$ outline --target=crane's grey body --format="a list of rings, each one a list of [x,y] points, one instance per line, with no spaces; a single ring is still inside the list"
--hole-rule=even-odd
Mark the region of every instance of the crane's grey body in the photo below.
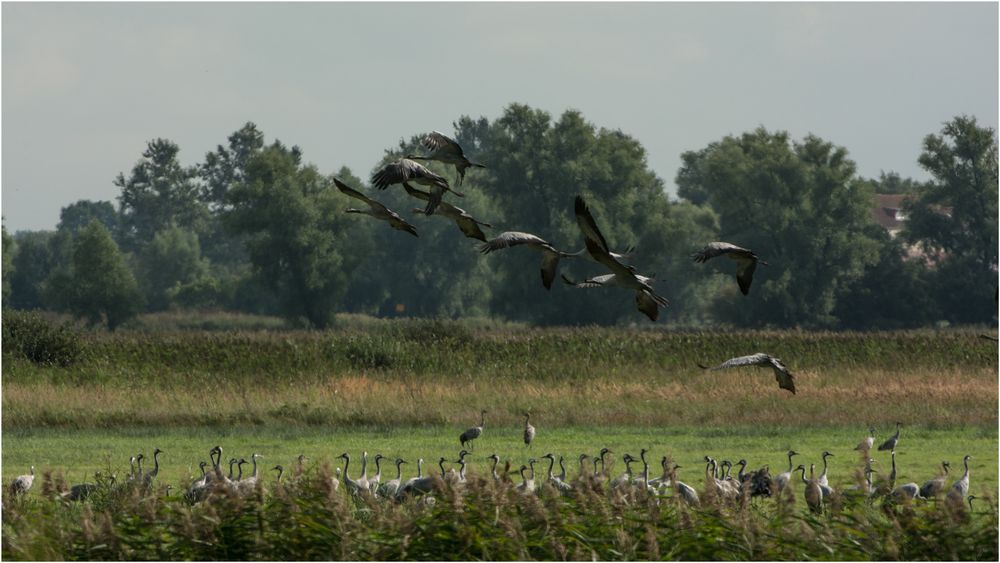
[[[938,476],[925,482],[920,489],[920,495],[926,498],[932,498],[941,494],[945,489],[948,472],[950,465],[947,461],[941,461],[942,473]]]
[[[491,224],[480,221],[468,213],[463,209],[441,200],[436,210],[436,214],[452,220],[466,237],[476,239],[487,242],[487,238],[480,227],[482,226],[492,228]],[[431,201],[432,195],[428,192],[416,189],[404,183],[404,188],[408,194],[418,199],[425,201]],[[426,214],[426,210],[416,208],[412,210],[415,213]]]
[[[656,293],[652,285],[655,276],[642,276],[631,266],[626,266],[620,262],[622,255],[613,253],[598,226],[586,203],[581,196],[576,196],[574,209],[578,225],[585,239],[586,250],[593,260],[605,266],[612,272],[612,276],[603,278],[601,282],[595,282],[596,278],[587,280],[599,286],[611,286],[634,290],[637,309],[655,322],[658,317],[658,307],[668,307],[670,301]],[[577,285],[565,278],[566,283]]]
[[[543,285],[547,290],[551,288],[560,259],[576,256],[573,254],[560,251],[547,241],[536,235],[530,233],[515,231],[507,231],[481,245],[480,250],[483,254],[488,254],[494,251],[524,245],[542,253],[541,274]]]
[[[466,169],[470,167],[487,168],[483,164],[470,161],[465,155],[461,146],[453,139],[437,131],[433,131],[422,139],[423,146],[432,152],[426,156],[414,155],[407,155],[407,159],[434,160],[447,164],[454,165],[459,176],[459,186],[463,183]]]
[[[873,447],[875,439],[875,431],[874,427],[869,427],[869,436],[861,441],[854,449],[856,451],[861,451],[866,453]]]
[[[430,199],[425,209],[426,215],[432,215],[442,200],[443,194],[450,191],[461,198],[465,195],[450,188],[445,178],[432,172],[422,165],[410,159],[402,159],[395,162],[388,163],[372,175],[372,184],[379,189],[384,189],[393,184],[406,184],[411,182],[430,187]]]
[[[32,487],[35,476],[35,470],[34,465],[30,466],[29,474],[20,475],[11,482],[9,489],[12,496],[20,495],[26,493]]]
[[[764,353],[757,353],[751,355],[743,356],[730,359],[714,367],[710,367],[700,364],[699,367],[712,371],[736,367],[748,366],[771,367],[775,374],[775,378],[778,383],[779,388],[787,390],[795,395],[794,376],[781,361],[782,360]]]
[[[535,436],[536,430],[534,426],[529,423],[530,413],[525,413],[525,426],[523,434],[523,440],[526,448],[530,446]]]
[[[947,499],[950,501],[957,501],[959,504],[968,495],[970,472],[968,462],[972,456],[970,455],[965,455],[963,461],[965,469],[963,476],[953,484],[947,495]]]
[[[787,454],[789,466],[787,471],[779,474],[775,477],[775,483],[779,492],[785,488],[790,481],[794,469],[793,468],[792,457],[799,454],[791,449]]]
[[[362,193],[351,188],[339,180],[335,178],[334,182],[337,187],[342,193],[368,204],[368,209],[347,208],[344,212],[351,213],[366,214],[376,219],[387,222],[394,229],[406,232],[414,236],[418,236],[417,232],[414,226],[406,221],[399,215],[385,206],[385,205],[366,196]]]
[[[737,279],[740,290],[744,295],[748,294],[755,270],[758,263],[768,266],[767,262],[763,261],[752,251],[727,242],[711,242],[700,251],[692,254],[696,263],[703,263],[716,256],[724,256],[737,262]]]
[[[460,443],[464,449],[467,445],[471,450],[473,447],[472,442],[481,435],[485,426],[485,418],[486,410],[481,410],[481,421],[480,425],[469,428],[460,435]]]
[[[896,422],[896,430],[895,434],[884,442],[878,447],[878,451],[894,451],[899,439],[900,435],[901,423]]]

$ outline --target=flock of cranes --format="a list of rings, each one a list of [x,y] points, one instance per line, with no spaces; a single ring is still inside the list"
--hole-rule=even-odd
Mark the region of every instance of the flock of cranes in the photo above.
[[[618,254],[610,249],[584,199],[577,195],[574,208],[578,225],[584,237],[585,249],[575,252],[560,251],[554,244],[535,234],[519,231],[506,231],[488,240],[481,227],[493,228],[490,224],[479,220],[464,210],[443,200],[446,193],[461,197],[465,195],[453,189],[446,178],[431,171],[416,160],[436,161],[455,166],[460,185],[469,167],[485,168],[485,164],[469,161],[459,143],[436,130],[422,138],[422,145],[431,152],[426,155],[410,155],[386,164],[372,174],[371,179],[373,187],[383,190],[394,184],[401,184],[408,195],[426,202],[425,208],[412,210],[429,216],[438,213],[455,222],[465,236],[482,241],[481,252],[485,254],[517,246],[525,246],[542,253],[541,277],[544,288],[551,289],[560,260],[582,256],[585,252],[594,261],[606,267],[612,273],[595,276],[578,283],[562,275],[564,283],[579,288],[602,287],[617,287],[634,291],[637,309],[654,322],[658,319],[659,308],[668,306],[669,301],[654,291],[655,276],[642,275],[635,267],[624,262],[630,256],[632,248]],[[737,282],[744,296],[748,293],[757,264],[768,265],[752,251],[727,242],[712,242],[691,256],[699,263],[722,255],[737,262]],[[367,209],[349,208],[345,212],[366,214],[388,223],[393,228],[419,237],[415,227],[383,204],[335,179],[335,184],[340,191],[367,204]],[[413,184],[427,187],[429,191],[418,190]]]
[[[480,250],[484,255],[522,245],[542,254],[540,271],[543,286],[549,291],[554,282],[560,261],[585,255],[611,272],[577,282],[562,274],[563,283],[575,288],[616,287],[634,292],[636,308],[654,322],[658,319],[660,308],[669,306],[669,300],[654,290],[655,275],[644,276],[633,266],[626,263],[635,249],[630,247],[619,253],[611,249],[587,203],[580,195],[575,198],[574,210],[578,226],[584,238],[585,248],[574,252],[559,250],[554,244],[535,234],[519,231],[505,231],[490,239],[484,234],[482,227],[492,228],[490,224],[477,219],[464,210],[444,201],[444,195],[448,192],[460,197],[465,195],[452,189],[447,179],[427,169],[415,160],[432,160],[456,166],[460,185],[469,167],[486,168],[484,164],[469,161],[459,143],[436,130],[423,138],[422,145],[431,152],[426,155],[412,155],[386,164],[371,175],[373,187],[383,190],[394,184],[401,184],[408,195],[427,203],[423,211],[418,208],[413,212],[428,215],[439,214],[454,221],[465,236],[483,241]],[[698,264],[723,255],[737,263],[736,277],[741,293],[748,295],[757,264],[768,265],[751,250],[726,242],[711,242],[691,256]],[[393,228],[418,237],[416,227],[383,204],[335,179],[335,184],[341,192],[366,204],[367,208],[348,208],[344,212],[365,214],[386,222]],[[750,365],[773,367],[780,388],[795,393],[794,377],[779,359],[763,353],[730,359],[711,370]],[[420,190],[411,184],[429,187],[429,191]]]
[[[816,464],[802,464],[795,465],[793,458],[802,454],[793,450],[787,451],[788,469],[772,477],[768,465],[750,472],[745,458],[736,462],[704,456],[704,487],[701,492],[678,479],[679,465],[665,455],[660,458],[660,476],[651,475],[648,449],[641,448],[638,458],[626,452],[620,457],[625,466],[619,473],[613,469],[614,452],[606,446],[593,456],[584,453],[574,457],[578,467],[575,477],[569,477],[564,456],[549,452],[520,464],[502,460],[496,453],[486,456],[490,468],[481,478],[506,484],[520,493],[537,493],[547,487],[565,495],[580,487],[626,495],[644,491],[659,498],[672,497],[694,508],[708,502],[736,502],[757,497],[794,498],[795,484],[801,482],[803,499],[811,511],[821,514],[836,496],[849,496],[894,503],[942,499],[950,506],[961,508],[975,497],[969,494],[970,454],[963,457],[964,474],[948,486],[949,462],[941,461],[941,472],[921,485],[915,482],[897,484],[896,447],[899,441],[901,424],[896,424],[896,433],[879,446],[878,451],[890,451],[891,471],[885,479],[874,479],[876,459],[869,457],[874,444],[874,430],[854,448],[864,459],[864,482],[836,491],[829,478],[829,459],[835,455],[828,450],[821,453],[822,472],[816,475]],[[457,460],[439,457],[436,470],[424,471],[424,458],[416,459],[416,475],[404,480],[402,466],[410,462],[398,457],[392,461],[396,469],[383,479],[383,460],[391,459],[379,454],[374,455],[375,473],[369,477],[369,452],[362,452],[359,470],[352,476],[351,457],[347,451],[336,458],[343,461],[343,468],[336,468],[329,484],[332,490],[344,489],[348,494],[400,502],[413,497],[426,497],[429,502],[446,487],[462,488],[472,479],[467,473],[475,440],[483,436],[487,411],[482,410],[479,424],[464,431],[459,438],[462,447]],[[202,475],[187,486],[183,497],[194,504],[213,494],[248,495],[265,484],[257,464],[262,455],[253,452],[248,459],[232,457],[228,462],[228,475],[224,470],[222,446],[209,449],[210,462],[200,461]],[[159,471],[158,455],[165,452],[155,448],[153,470],[142,471],[142,453],[131,458],[126,484],[150,492]],[[66,501],[82,501],[97,490],[97,484],[82,483],[59,495]],[[29,473],[13,479],[9,491],[15,498],[30,490],[34,479],[34,466]],[[531,448],[537,430],[529,423],[531,413],[524,413],[524,448]],[[283,480],[285,469],[280,463],[270,469],[276,473],[273,483],[280,486],[291,485],[295,481]],[[293,479],[299,479],[305,472],[306,455],[298,455]],[[536,464],[548,462],[545,470],[536,475]],[[243,465],[252,465],[252,471],[244,472]]]

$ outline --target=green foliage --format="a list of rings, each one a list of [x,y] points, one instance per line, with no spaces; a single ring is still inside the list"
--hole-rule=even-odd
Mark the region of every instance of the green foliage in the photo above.
[[[198,186],[195,181],[198,170],[181,166],[178,160],[179,147],[171,141],[159,138],[148,142],[141,160],[135,165],[127,178],[120,172],[113,184],[121,188],[119,199],[121,210],[121,240],[124,248],[133,250],[152,240],[156,233],[174,225],[200,232],[204,229],[208,214],[208,207],[199,199]]]
[[[311,166],[302,166],[300,151],[294,147],[290,150],[277,142],[250,158],[244,181],[230,189],[226,198],[231,208],[222,216],[231,232],[246,235],[246,247],[255,270],[278,297],[283,315],[292,320],[300,319],[313,327],[322,328],[330,324],[348,285],[349,280],[369,244],[363,237],[355,237],[338,204],[341,194],[331,187],[332,183]]]
[[[123,257],[110,233],[96,218],[89,225],[79,232],[73,244],[72,270],[68,273],[62,273],[52,279],[48,291],[58,293],[66,310],[94,325],[104,323],[112,330],[138,313],[143,301],[134,276],[127,267]]]
[[[99,221],[112,233],[117,233],[119,229],[119,215],[110,201],[100,201],[80,200],[62,208],[60,215],[60,221],[57,226],[57,230],[65,230],[74,235],[95,219]]]
[[[37,364],[65,367],[75,363],[83,356],[83,346],[79,335],[68,323],[56,326],[45,319],[37,313],[7,310],[3,314],[2,322],[3,352],[12,356],[21,356]]]
[[[758,266],[749,299],[733,293],[717,300],[716,317],[745,326],[837,326],[833,313],[837,294],[845,285],[858,278],[877,255],[877,245],[866,230],[870,215],[871,193],[863,183],[855,181],[855,167],[846,150],[811,135],[793,144],[785,132],[773,133],[761,128],[737,137],[729,136],[701,150],[682,154],[683,165],[677,176],[678,194],[694,202],[709,204],[719,215],[720,239],[754,250],[770,267]],[[732,265],[723,262],[705,267],[723,268],[732,275]]]
[[[170,303],[171,291],[174,295],[183,293],[190,305],[202,305],[199,301],[210,296],[213,289],[211,281],[207,280],[208,264],[201,256],[198,236],[195,232],[171,225],[155,234],[152,240],[141,249],[138,258],[137,278],[144,294],[149,311],[157,311],[166,309]]]
[[[8,308],[10,304],[11,290],[11,277],[14,273],[13,256],[16,250],[16,244],[13,238],[7,233],[5,226],[0,227],[2,234],[2,274],[0,274],[2,278],[2,308]]]
[[[877,507],[854,501],[824,515],[812,516],[773,501],[736,506],[716,505],[690,509],[675,497],[658,498],[638,488],[607,495],[604,485],[590,480],[576,481],[573,493],[563,496],[547,485],[536,495],[524,495],[507,482],[474,477],[459,488],[439,482],[434,504],[418,498],[399,503],[354,497],[330,488],[331,470],[325,466],[287,477],[284,485],[260,482],[252,493],[242,496],[220,490],[198,504],[189,505],[180,494],[142,493],[136,488],[102,479],[93,499],[78,507],[56,499],[66,484],[48,474],[41,478],[50,498],[3,503],[3,555],[5,559],[94,560],[585,560],[729,559],[798,560],[832,559],[851,560],[995,560],[997,556],[997,510],[990,498],[973,515],[963,509],[914,505]]]
[[[887,173],[883,171],[880,174],[878,179],[866,179],[861,181],[868,185],[875,194],[914,194],[924,188],[923,184],[910,178],[903,178],[897,173],[891,171]]]
[[[998,228],[998,173],[996,133],[991,127],[979,127],[975,118],[960,116],[945,124],[940,135],[927,135],[919,163],[935,177],[907,206],[908,219],[903,234],[909,242],[918,244],[940,264],[934,276],[935,294],[946,320],[965,323],[987,322],[993,318],[996,309]]]

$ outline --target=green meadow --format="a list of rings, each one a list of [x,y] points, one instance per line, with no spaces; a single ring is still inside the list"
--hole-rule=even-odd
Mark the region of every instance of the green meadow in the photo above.
[[[787,470],[787,450],[800,451],[794,463],[822,467],[821,453],[831,451],[829,479],[838,491],[859,483],[861,458],[854,448],[874,425],[877,445],[891,434],[897,421],[904,425],[896,451],[897,483],[923,482],[937,475],[942,459],[951,462],[949,482],[961,476],[963,455],[970,455],[970,492],[980,498],[978,525],[994,530],[950,555],[976,559],[996,553],[997,431],[997,344],[972,330],[873,333],[761,332],[669,332],[620,328],[530,329],[513,325],[418,321],[385,322],[348,319],[340,329],[321,332],[261,330],[219,331],[173,329],[83,334],[78,359],[67,366],[35,364],[5,345],[3,361],[3,477],[5,484],[34,465],[39,478],[27,497],[4,505],[4,555],[12,558],[51,557],[79,558],[80,553],[9,523],[58,514],[52,533],[75,535],[74,549],[90,540],[75,536],[84,525],[78,508],[49,498],[75,483],[93,482],[95,472],[125,480],[131,455],[145,454],[144,470],[152,469],[152,450],[162,448],[158,486],[172,485],[175,496],[162,499],[164,524],[193,510],[176,495],[200,475],[198,464],[213,446],[222,445],[226,459],[259,453],[265,490],[274,486],[276,463],[291,469],[298,454],[306,454],[308,475],[328,474],[344,465],[340,453],[351,454],[350,476],[357,477],[362,452],[369,452],[368,476],[374,474],[373,455],[404,459],[403,479],[415,475],[417,458],[424,458],[424,475],[456,466],[461,430],[478,423],[480,409],[487,409],[485,429],[468,459],[471,478],[489,476],[488,454],[496,453],[514,469],[548,452],[564,456],[569,478],[579,475],[578,455],[612,449],[612,474],[624,472],[621,454],[649,449],[650,476],[659,476],[662,455],[679,465],[676,477],[700,491],[705,490],[705,456],[748,463],[748,470],[768,466],[772,475]],[[759,351],[780,357],[795,374],[797,393],[779,390],[770,369],[745,368],[709,373],[696,366]],[[800,486],[791,498],[799,525],[833,527],[824,558],[865,558],[865,551],[847,547],[832,520],[820,521],[806,511]],[[581,557],[624,558],[704,558],[701,551],[607,551],[587,542]],[[720,550],[718,558],[819,557],[820,542],[793,553]],[[370,553],[342,545],[344,557],[296,552],[305,558],[401,557],[400,552]],[[955,526],[960,519],[934,520],[935,503],[914,508],[926,526]],[[557,558],[561,552],[521,550],[495,551],[496,558]],[[530,412],[538,435],[529,450],[522,444],[523,412]],[[892,470],[889,452],[874,452],[876,484]],[[427,553],[419,558],[478,558],[484,554],[474,550],[464,553]],[[754,502],[756,531],[770,509],[763,498]],[[141,550],[99,554],[97,558],[158,556]],[[897,518],[865,507],[865,515],[850,509],[851,518]],[[591,501],[578,500],[557,509],[578,514]],[[395,476],[391,462],[383,464],[383,481]],[[388,508],[380,507],[376,518],[399,518]],[[543,479],[547,461],[534,466]],[[90,519],[109,506],[93,506]],[[109,513],[107,526],[123,525]],[[224,557],[193,551],[191,557]],[[128,514],[127,502],[113,509]],[[871,557],[892,557],[882,550]]]

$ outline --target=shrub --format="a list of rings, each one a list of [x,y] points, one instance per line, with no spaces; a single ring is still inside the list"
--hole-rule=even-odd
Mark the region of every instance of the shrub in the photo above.
[[[84,352],[79,333],[67,323],[55,326],[36,312],[4,311],[2,319],[2,336],[4,352],[22,356],[37,364],[68,366],[78,361]]]

